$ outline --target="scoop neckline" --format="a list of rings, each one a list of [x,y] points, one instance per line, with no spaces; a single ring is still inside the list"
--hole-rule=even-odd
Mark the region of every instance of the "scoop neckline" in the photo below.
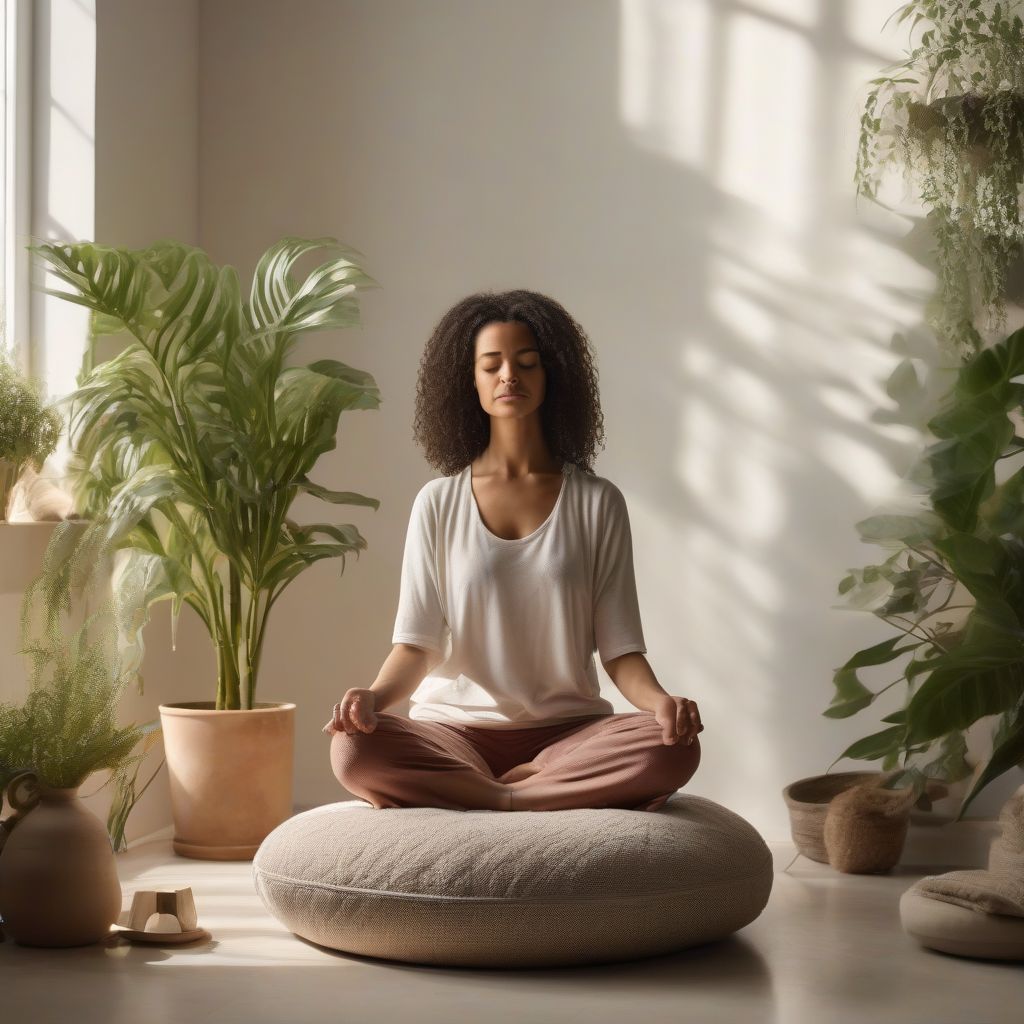
[[[465,480],[465,486],[473,517],[482,532],[493,541],[500,544],[511,545],[522,544],[535,538],[543,532],[556,518],[568,487],[568,483],[574,466],[569,462],[563,462],[561,472],[563,477],[558,496],[554,505],[547,518],[532,533],[520,538],[503,538],[496,535],[487,527],[482,518],[478,504],[472,490],[471,479],[472,464],[467,465],[463,472]]]

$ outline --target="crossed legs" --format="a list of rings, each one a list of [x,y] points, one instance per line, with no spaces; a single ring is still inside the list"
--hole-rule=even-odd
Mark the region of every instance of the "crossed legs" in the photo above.
[[[379,808],[425,806],[459,809],[510,810],[511,792],[509,787],[495,779],[486,762],[469,742],[449,733],[440,723],[415,721],[385,712],[377,712],[377,728],[371,733],[334,733],[331,739],[330,759],[333,773],[347,790]]]
[[[331,767],[342,786],[377,808],[427,806],[455,809],[544,810],[592,807],[656,810],[692,777],[700,762],[700,743],[667,745],[661,739],[662,731],[652,714],[645,712],[599,716],[561,726],[512,731],[458,727],[378,711],[378,724],[373,733],[335,733],[331,740]],[[524,750],[531,759],[505,767],[510,751],[515,758]]]

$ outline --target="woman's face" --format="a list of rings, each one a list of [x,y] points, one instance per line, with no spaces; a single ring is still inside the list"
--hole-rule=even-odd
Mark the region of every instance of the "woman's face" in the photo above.
[[[489,323],[479,331],[476,341],[474,359],[474,378],[481,405],[488,415],[505,418],[518,418],[530,415],[540,407],[545,395],[545,373],[533,335],[525,323],[515,322]],[[513,393],[524,397],[505,398],[501,396]]]

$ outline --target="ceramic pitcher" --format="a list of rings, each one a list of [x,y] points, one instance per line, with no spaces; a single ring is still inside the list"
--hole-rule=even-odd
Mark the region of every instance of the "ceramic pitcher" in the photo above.
[[[122,898],[113,849],[105,825],[80,802],[78,787],[56,788],[48,786],[31,773],[22,773],[10,782],[6,796],[15,813],[0,824],[0,916],[4,932],[18,944],[28,946],[63,947],[93,944],[106,936],[120,913]]]

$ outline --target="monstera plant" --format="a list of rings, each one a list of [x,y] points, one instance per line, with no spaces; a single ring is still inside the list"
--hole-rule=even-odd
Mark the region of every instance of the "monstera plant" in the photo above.
[[[359,253],[332,239],[285,238],[259,258],[247,301],[242,297],[236,270],[214,265],[204,251],[168,240],[139,251],[113,248],[86,242],[45,244],[30,248],[69,290],[45,290],[92,310],[93,348],[76,390],[68,399],[72,481],[79,515],[90,521],[64,561],[59,583],[69,594],[82,585],[105,554],[123,551],[122,578],[146,597],[124,624],[139,641],[153,601],[171,600],[175,623],[182,605],[190,605],[209,631],[217,656],[216,709],[253,709],[268,617],[284,590],[313,562],[357,553],[367,545],[355,525],[297,521],[292,510],[296,499],[305,494],[335,505],[379,507],[378,499],[322,486],[309,477],[321,455],[334,448],[341,412],[379,407],[380,395],[370,374],[330,358],[293,366],[288,361],[303,333],[359,324],[355,289],[377,285],[353,260]],[[291,269],[300,258],[318,251],[328,257],[300,281]],[[95,359],[95,344],[106,334],[118,335],[119,352],[108,360]]]
[[[1019,330],[965,362],[940,411],[928,424],[937,440],[927,448],[914,476],[924,485],[925,499],[917,509],[873,516],[857,524],[862,538],[893,551],[883,562],[850,572],[838,586],[850,607],[868,610],[900,631],[896,636],[854,654],[834,675],[835,696],[823,715],[843,719],[869,708],[888,689],[905,682],[908,696],[902,708],[881,719],[888,726],[852,744],[839,757],[882,761],[883,771],[900,767],[887,784],[891,787],[911,785],[920,794],[930,777],[956,781],[973,776],[956,821],[989,783],[1024,761],[1024,469],[1012,462],[1024,449],[1024,330]],[[965,759],[964,731],[982,718],[993,718],[991,754],[973,768]],[[898,676],[874,691],[857,674],[864,669],[904,660]]]

